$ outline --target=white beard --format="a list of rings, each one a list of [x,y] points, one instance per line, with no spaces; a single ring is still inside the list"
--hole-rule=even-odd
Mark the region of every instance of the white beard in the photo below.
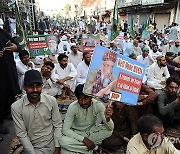
[[[50,53],[55,53],[56,51],[56,47],[52,47],[48,49],[52,52]]]

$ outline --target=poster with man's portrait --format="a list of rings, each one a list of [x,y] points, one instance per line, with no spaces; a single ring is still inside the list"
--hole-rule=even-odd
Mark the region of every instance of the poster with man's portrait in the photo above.
[[[84,92],[85,94],[104,99],[109,99],[122,102],[123,103],[131,105],[136,105],[140,91],[143,77],[144,77],[145,69],[145,65],[142,64],[126,56],[124,56],[114,51],[104,47],[97,45],[95,48],[89,69],[88,75],[86,81],[84,88]]]
[[[82,36],[82,40],[83,52],[93,52],[96,45],[100,43],[100,35],[98,34],[83,34]]]
[[[56,35],[28,35],[27,40],[30,53],[30,56],[36,57],[35,56],[45,55],[56,54],[57,52],[58,40],[58,36]]]

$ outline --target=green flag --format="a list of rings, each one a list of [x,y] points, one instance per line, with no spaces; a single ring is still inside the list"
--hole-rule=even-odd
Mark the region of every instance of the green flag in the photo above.
[[[115,0],[115,3],[113,15],[113,22],[112,26],[110,39],[111,41],[115,39],[119,34],[119,29],[118,14],[118,9],[117,0]]]
[[[11,4],[10,5],[13,12],[15,12],[16,24],[16,30],[17,40],[22,49],[24,49],[26,46],[26,39],[23,27],[21,23],[21,19],[18,6],[17,7],[17,3],[16,0],[11,0]]]
[[[26,24],[25,33],[26,38],[27,36],[28,35],[33,35],[32,28],[29,22],[26,21],[25,24]]]
[[[134,40],[135,35],[134,32],[134,21],[132,17],[131,20],[129,33],[130,35]]]
[[[150,20],[149,16],[146,20],[145,26],[143,27],[145,27],[142,33],[142,40],[144,40],[148,38],[150,34],[149,29]]]

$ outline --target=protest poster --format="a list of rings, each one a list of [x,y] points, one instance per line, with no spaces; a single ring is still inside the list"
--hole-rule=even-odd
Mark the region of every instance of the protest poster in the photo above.
[[[93,52],[96,44],[100,44],[100,35],[98,34],[83,34],[82,37],[82,42],[83,50],[82,48],[83,52]]]
[[[136,61],[107,48],[97,45],[94,51],[89,70],[85,85],[83,90],[85,94],[97,97],[109,99],[122,102],[126,104],[132,105],[136,105],[140,91],[143,77],[145,73],[145,65],[142,64]]]
[[[43,55],[57,54],[56,53],[57,51],[58,39],[57,35],[28,35],[27,37],[28,45],[31,58],[32,57]]]

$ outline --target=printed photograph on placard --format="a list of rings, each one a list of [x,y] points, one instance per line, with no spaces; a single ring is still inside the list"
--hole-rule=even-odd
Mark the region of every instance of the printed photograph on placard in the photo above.
[[[124,56],[114,51],[104,47],[97,45],[95,48],[91,62],[89,70],[84,89],[84,93],[97,97],[104,99],[110,99],[123,102],[123,103],[131,105],[136,105],[140,91],[143,77],[144,77],[145,69],[145,65],[142,64],[126,56]]]
[[[30,56],[34,57],[36,56],[45,55],[56,54],[57,52],[58,40],[57,35],[28,35],[27,38],[28,45],[30,53]]]

